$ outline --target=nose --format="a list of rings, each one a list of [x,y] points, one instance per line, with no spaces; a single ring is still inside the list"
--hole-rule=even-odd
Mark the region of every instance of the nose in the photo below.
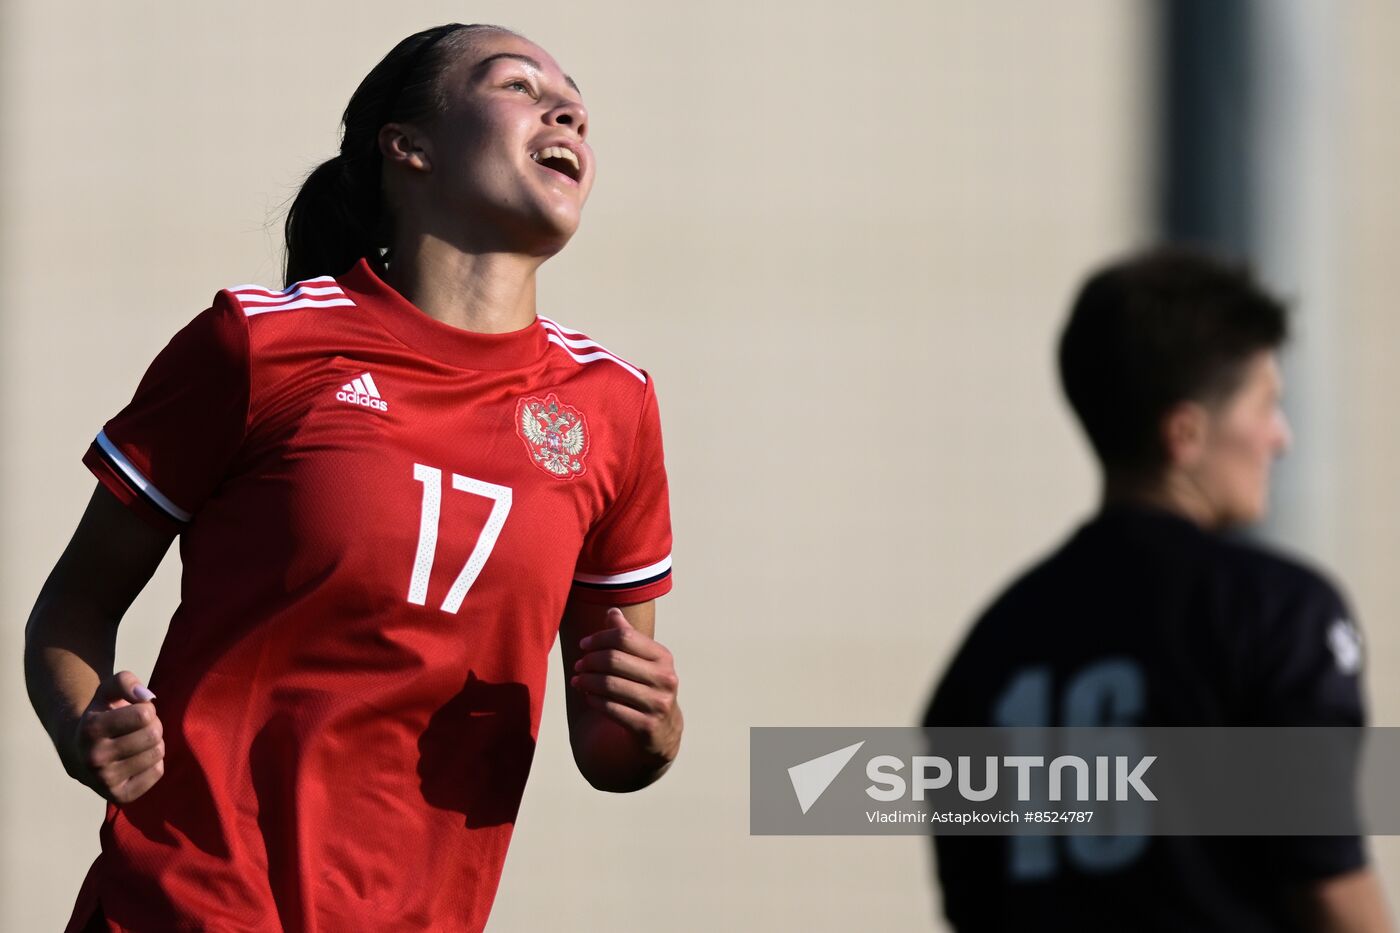
[[[559,126],[571,129],[582,139],[586,138],[587,132],[587,110],[581,102],[564,99],[548,112],[546,122],[554,126]]]

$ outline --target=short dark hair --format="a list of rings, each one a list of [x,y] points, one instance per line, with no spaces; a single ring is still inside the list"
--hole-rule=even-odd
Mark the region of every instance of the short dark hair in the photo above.
[[[1059,343],[1059,365],[1063,388],[1100,461],[1109,471],[1152,472],[1165,465],[1165,453],[1160,432],[1161,419],[1174,405],[1190,400],[1212,405],[1228,397],[1240,386],[1248,359],[1261,351],[1277,349],[1287,338],[1286,309],[1257,284],[1246,267],[1228,263],[1194,249],[1175,246],[1156,248],[1107,265],[1090,276],[1079,291]]]

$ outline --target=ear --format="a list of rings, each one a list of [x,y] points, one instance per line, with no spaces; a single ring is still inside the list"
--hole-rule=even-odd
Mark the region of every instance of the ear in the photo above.
[[[427,172],[432,171],[431,156],[431,142],[421,130],[411,124],[390,123],[385,125],[380,129],[377,140],[381,155],[386,165],[398,165],[414,171]]]
[[[1209,432],[1209,412],[1202,404],[1192,401],[1184,401],[1176,404],[1162,417],[1161,432],[1163,447],[1169,466],[1191,468],[1199,462],[1204,452]]]

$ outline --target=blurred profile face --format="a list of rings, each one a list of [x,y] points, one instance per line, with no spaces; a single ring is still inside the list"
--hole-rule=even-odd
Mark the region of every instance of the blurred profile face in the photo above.
[[[1267,512],[1272,464],[1291,443],[1289,428],[1281,408],[1282,380],[1275,352],[1262,350],[1247,361],[1243,383],[1224,401],[1207,407],[1202,437],[1193,463],[1186,468],[1189,476],[1210,507],[1216,524],[1221,527],[1251,523],[1262,519]]]
[[[488,247],[548,256],[562,248],[575,232],[594,177],[593,153],[587,142],[587,114],[577,88],[548,53],[530,41],[507,32],[483,31],[438,77],[447,109],[425,129],[424,149],[430,168],[426,196],[415,209],[429,213],[427,227],[446,227],[442,232],[450,237],[453,226],[467,230],[472,241],[487,240]]]

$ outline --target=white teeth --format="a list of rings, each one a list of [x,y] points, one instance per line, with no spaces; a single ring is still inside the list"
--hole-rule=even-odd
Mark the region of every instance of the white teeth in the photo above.
[[[552,158],[562,159],[569,162],[577,172],[580,167],[577,156],[569,149],[562,147],[547,147],[532,154],[532,158],[537,162]]]

